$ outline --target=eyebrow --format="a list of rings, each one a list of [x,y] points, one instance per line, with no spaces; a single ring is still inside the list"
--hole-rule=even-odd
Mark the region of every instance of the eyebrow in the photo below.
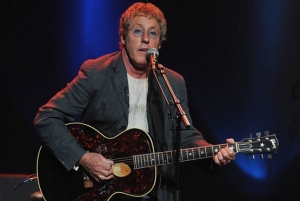
[[[159,26],[152,26],[148,29],[159,29]],[[139,26],[143,28],[144,28],[144,25],[142,24],[137,24],[132,27]]]

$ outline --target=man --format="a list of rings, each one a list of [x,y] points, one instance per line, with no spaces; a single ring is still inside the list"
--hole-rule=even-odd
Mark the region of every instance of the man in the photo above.
[[[43,147],[51,152],[69,172],[78,167],[83,168],[86,175],[95,182],[106,182],[113,181],[116,177],[116,167],[114,158],[106,158],[103,152],[95,152],[88,150],[81,146],[70,132],[66,124],[75,121],[80,117],[80,122],[91,126],[99,131],[108,138],[113,138],[126,130],[137,127],[150,135],[156,151],[174,150],[174,121],[179,121],[169,117],[178,115],[176,107],[170,103],[172,97],[162,76],[158,75],[158,82],[155,77],[155,72],[151,68],[147,54],[150,48],[160,49],[163,41],[166,40],[167,24],[162,11],[151,3],[144,3],[138,2],[129,7],[122,15],[120,21],[119,34],[121,51],[116,52],[85,61],[82,65],[78,74],[66,87],[59,92],[40,108],[34,120],[34,124],[41,139]],[[200,132],[194,127],[189,113],[186,89],[184,78],[179,74],[167,68],[163,67],[166,76],[190,125],[187,128],[181,120],[180,143],[181,148],[201,146],[211,146],[205,140]],[[108,199],[123,199],[174,200],[174,195],[164,180],[169,177],[174,181],[174,164],[162,166],[158,175],[162,177],[156,181],[161,184],[159,188],[152,188],[137,196],[126,191],[113,195],[109,194]],[[224,165],[235,159],[235,152],[231,149],[226,147],[218,151],[209,162],[211,162],[210,169],[215,165]],[[234,143],[234,139],[228,139],[227,143]],[[127,146],[136,146],[131,144]]]

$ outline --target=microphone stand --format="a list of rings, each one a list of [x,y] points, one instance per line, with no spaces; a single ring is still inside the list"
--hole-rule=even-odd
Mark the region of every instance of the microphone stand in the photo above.
[[[174,139],[175,139],[174,147],[176,151],[175,176],[176,189],[175,200],[179,201],[180,200],[179,179],[179,173],[180,153],[180,137],[181,125],[181,121],[183,122],[186,128],[190,128],[190,124],[181,106],[179,101],[176,96],[167,78],[164,68],[161,64],[156,65],[156,60],[155,62],[151,62],[152,64],[151,69],[152,67],[153,73],[159,85],[162,92],[163,92],[156,73],[155,67],[157,66],[157,68],[164,80],[167,86],[172,97],[172,99],[170,102],[172,106],[176,106],[177,111],[176,115],[174,115],[170,114],[170,117],[174,120],[173,122],[173,126],[172,130],[175,137]],[[166,98],[165,96],[166,101],[168,102]]]

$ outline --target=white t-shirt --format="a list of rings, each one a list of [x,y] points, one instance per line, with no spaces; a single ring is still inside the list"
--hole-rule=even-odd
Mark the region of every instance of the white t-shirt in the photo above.
[[[129,108],[128,125],[127,129],[132,128],[138,128],[148,132],[147,111],[147,100],[148,84],[148,80],[147,78],[137,79],[127,74],[129,85]]]

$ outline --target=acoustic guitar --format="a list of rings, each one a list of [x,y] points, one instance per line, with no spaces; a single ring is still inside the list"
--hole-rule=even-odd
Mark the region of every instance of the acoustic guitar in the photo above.
[[[139,129],[129,129],[122,132],[112,138],[108,138],[96,129],[89,125],[78,122],[75,122],[66,124],[70,133],[85,150],[102,154],[105,157],[114,161],[112,168],[115,177],[111,180],[99,182],[95,181],[86,174],[82,167],[78,167],[70,171],[66,170],[57,159],[48,150],[41,146],[38,153],[37,162],[37,177],[39,188],[42,193],[45,200],[50,201],[107,201],[117,194],[123,194],[134,197],[142,197],[155,189],[158,179],[157,167],[162,165],[171,164],[176,162],[176,151],[155,152],[155,148],[152,140],[149,134]],[[275,134],[270,135],[266,135],[255,138],[247,138],[233,144],[221,144],[210,146],[180,149],[179,158],[179,162],[183,162],[213,157],[222,148],[228,146],[233,149],[236,153],[251,154],[249,155],[268,153],[277,153],[279,144]]]

